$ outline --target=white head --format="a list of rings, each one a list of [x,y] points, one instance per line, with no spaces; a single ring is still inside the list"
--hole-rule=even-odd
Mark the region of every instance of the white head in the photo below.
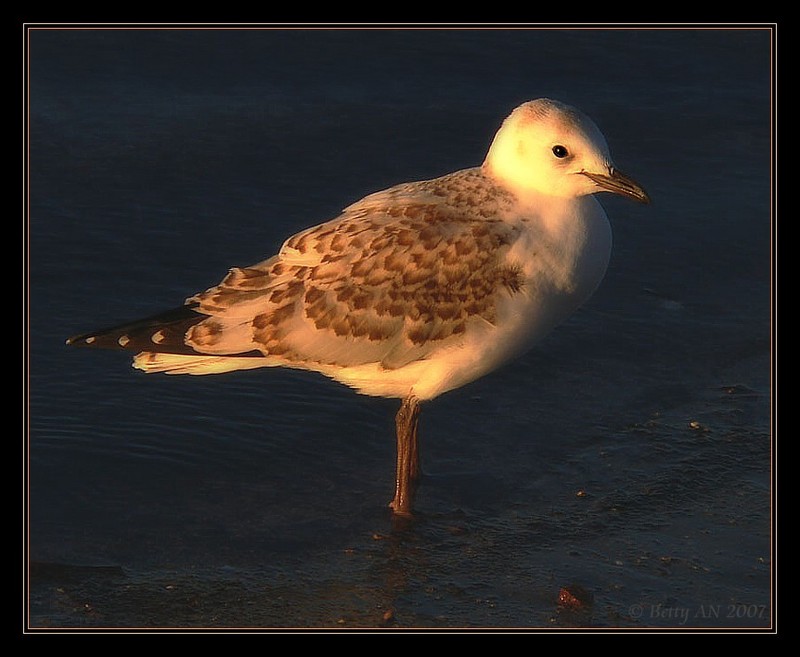
[[[627,196],[641,202],[649,202],[647,195],[639,185],[616,170],[613,165],[605,139],[593,121],[577,109],[551,99],[540,99],[521,104],[504,122],[494,139],[483,166],[488,173],[513,190],[523,194],[528,191],[566,198],[573,198],[602,191],[609,191]]]

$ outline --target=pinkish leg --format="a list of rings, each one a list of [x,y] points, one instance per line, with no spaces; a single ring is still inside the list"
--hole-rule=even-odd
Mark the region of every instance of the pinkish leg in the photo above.
[[[389,505],[395,514],[407,516],[411,515],[414,498],[420,474],[418,439],[417,429],[420,410],[419,400],[412,396],[408,396],[402,403],[396,417],[397,449],[396,484],[394,500]]]

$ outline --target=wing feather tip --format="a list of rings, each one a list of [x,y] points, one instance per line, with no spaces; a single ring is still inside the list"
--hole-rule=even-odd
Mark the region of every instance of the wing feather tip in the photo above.
[[[90,345],[96,340],[96,336],[93,334],[82,334],[78,335],[72,336],[65,340],[65,344],[69,346],[75,345],[76,346],[85,346]]]

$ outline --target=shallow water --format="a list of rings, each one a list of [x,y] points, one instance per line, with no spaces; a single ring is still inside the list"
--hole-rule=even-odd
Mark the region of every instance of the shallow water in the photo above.
[[[33,31],[30,42],[30,317],[27,625],[32,628],[97,627],[374,628],[767,627],[771,624],[770,241],[770,33],[750,30],[290,31]],[[523,359],[425,406],[421,423],[424,477],[414,523],[393,523],[385,507],[392,494],[395,401],[361,397],[314,374],[269,369],[211,377],[158,377],[131,370],[127,355],[65,348],[66,336],[166,309],[219,280],[230,266],[252,264],[274,253],[286,235],[329,218],[355,199],[396,182],[430,177],[480,163],[496,127],[512,106],[537,96],[552,96],[579,106],[601,125],[620,169],[642,182],[654,201],[647,207],[604,196],[616,237],[608,276],[589,304]],[[558,604],[564,589],[580,593],[580,605]]]

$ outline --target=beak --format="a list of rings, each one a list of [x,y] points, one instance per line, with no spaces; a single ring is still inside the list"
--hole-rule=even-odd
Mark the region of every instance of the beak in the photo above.
[[[581,173],[589,178],[597,184],[603,190],[622,195],[630,198],[636,201],[646,204],[650,202],[650,198],[642,187],[632,179],[623,174],[610,166],[608,174],[601,174],[584,171]]]

